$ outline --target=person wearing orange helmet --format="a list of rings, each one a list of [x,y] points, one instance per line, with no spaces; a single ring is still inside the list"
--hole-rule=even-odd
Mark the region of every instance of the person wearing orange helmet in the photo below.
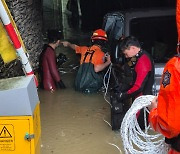
[[[108,53],[108,42],[107,35],[105,31],[101,29],[98,29],[94,31],[91,37],[91,46],[79,46],[75,44],[71,44],[70,42],[66,41],[62,42],[62,43],[65,47],[69,47],[74,50],[76,51],[76,53],[81,55],[80,63],[80,67],[77,74],[75,81],[75,89],[78,91],[91,93],[92,92],[97,92],[102,86],[103,80],[102,76],[102,72],[111,62],[110,57],[111,56],[105,53]]]
[[[154,99],[149,107],[150,111],[149,117],[149,121],[151,125],[154,130],[159,132],[165,136],[165,141],[168,145],[169,143],[171,147],[169,154],[180,154],[180,54],[179,54],[172,58],[171,58],[165,66],[162,77],[161,85],[160,90],[158,95],[159,96]]]

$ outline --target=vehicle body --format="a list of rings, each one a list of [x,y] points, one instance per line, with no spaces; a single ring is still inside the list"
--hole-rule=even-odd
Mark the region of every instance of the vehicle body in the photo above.
[[[122,61],[122,57],[119,57],[121,51],[119,51],[118,46],[120,39],[124,37],[131,35],[137,37],[140,42],[143,49],[150,53],[154,60],[155,64],[155,75],[154,94],[156,94],[159,89],[160,80],[165,63],[174,55],[176,54],[177,35],[176,20],[176,12],[175,8],[147,8],[143,9],[133,9],[116,12],[109,13],[105,15],[104,20],[103,27],[106,31],[109,37],[109,41],[111,46],[111,52],[112,58],[115,63],[121,59]]]

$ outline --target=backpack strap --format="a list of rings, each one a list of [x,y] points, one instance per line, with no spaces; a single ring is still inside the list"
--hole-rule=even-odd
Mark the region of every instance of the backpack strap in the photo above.
[[[89,61],[90,63],[92,59],[92,57],[95,51],[94,50],[90,50],[90,49],[89,47],[85,54],[83,61],[84,63],[88,55],[91,55]]]

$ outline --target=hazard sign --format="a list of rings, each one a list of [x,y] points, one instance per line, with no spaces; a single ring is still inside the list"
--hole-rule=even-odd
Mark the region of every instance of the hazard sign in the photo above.
[[[14,151],[15,149],[15,145],[14,136],[15,138],[14,133],[14,129],[13,125],[9,124],[0,124],[0,152],[1,150],[4,151]]]

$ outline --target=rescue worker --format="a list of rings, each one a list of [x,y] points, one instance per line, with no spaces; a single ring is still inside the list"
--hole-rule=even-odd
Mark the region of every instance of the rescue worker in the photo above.
[[[77,54],[81,54],[80,65],[80,67],[76,76],[75,83],[75,90],[87,93],[97,92],[102,86],[103,80],[102,76],[102,72],[111,62],[110,57],[111,56],[104,53],[107,53],[108,48],[107,41],[108,43],[107,35],[105,31],[101,29],[98,29],[94,31],[91,37],[91,46],[79,46],[75,44],[71,44],[71,43],[66,41],[62,42],[65,47],[69,47],[74,50]]]
[[[154,99],[149,107],[150,111],[149,117],[149,121],[151,125],[154,130],[159,132],[165,136],[165,141],[166,143],[171,145],[171,150],[170,148],[169,154],[180,154],[180,54],[176,56],[172,58],[171,58],[165,66],[163,73],[162,78],[160,89],[158,96]]]
[[[128,74],[131,72],[132,76],[132,80],[129,84],[129,86],[125,85],[124,86],[125,82],[121,83],[114,88],[113,87],[114,94],[111,95],[111,120],[112,130],[117,130],[121,127],[120,126],[125,114],[129,108],[131,104],[127,100],[131,97],[132,101],[137,97],[141,95],[148,95],[152,94],[152,88],[154,81],[154,64],[152,59],[148,53],[142,49],[138,40],[138,39],[133,36],[128,36],[121,41],[120,45],[120,49],[125,56],[126,60],[126,62],[124,66],[124,74]],[[143,129],[144,125],[144,120],[143,111],[138,113],[138,120],[141,128]]]
[[[61,31],[56,30],[52,29],[53,30],[48,30],[48,44],[46,44],[45,43],[44,48],[40,56],[40,70],[42,83],[42,87],[46,90],[54,91],[57,88],[66,88],[62,80],[58,71],[56,58],[55,49],[59,46],[60,42],[61,37],[62,39],[62,35]]]

